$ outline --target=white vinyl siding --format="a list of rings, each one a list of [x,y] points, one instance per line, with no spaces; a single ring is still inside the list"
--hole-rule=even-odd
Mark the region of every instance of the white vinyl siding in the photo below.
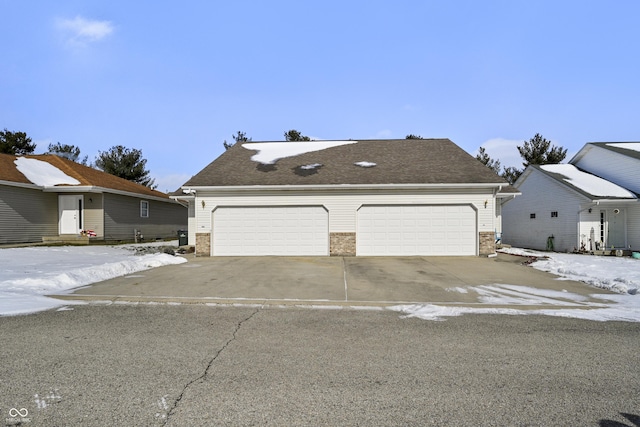
[[[497,229],[494,197],[491,190],[469,189],[435,189],[433,190],[378,190],[374,191],[350,190],[260,191],[222,192],[215,196],[207,196],[204,190],[199,191],[199,195],[194,204],[197,228],[196,233],[208,233],[212,231],[211,214],[216,207],[239,205],[254,206],[323,205],[329,213],[329,232],[356,232],[357,210],[363,205],[437,205],[473,205],[477,212],[477,231],[493,232]]]
[[[387,205],[385,206],[362,206],[358,212],[357,243],[356,255],[373,256],[401,256],[424,255],[440,256],[459,255],[476,255],[476,211],[468,205]]]
[[[504,205],[502,209],[503,243],[514,246],[542,250],[546,250],[548,237],[554,236],[554,250],[559,251],[571,251],[579,245],[578,226],[578,213],[589,200],[559,183],[555,180],[532,168],[530,173],[518,188],[522,194]],[[551,211],[559,213],[557,217],[551,217]],[[531,214],[535,214],[535,218],[531,218]]]
[[[583,149],[584,153],[579,153],[580,158],[571,164],[612,182],[636,193],[640,193],[640,160],[599,146],[587,144]],[[640,251],[640,204],[625,204],[627,227],[627,244],[632,250]],[[593,208],[592,213],[598,216],[593,218],[592,224],[596,231],[596,240],[599,240],[599,216],[600,208]],[[589,233],[591,226],[581,226],[581,233]]]
[[[327,211],[321,206],[289,206],[255,207],[220,207],[213,212],[212,255],[219,256],[256,256],[273,255],[324,256],[329,254],[328,229],[328,218]]]
[[[627,237],[629,246],[635,251],[640,251],[640,202],[627,208]]]

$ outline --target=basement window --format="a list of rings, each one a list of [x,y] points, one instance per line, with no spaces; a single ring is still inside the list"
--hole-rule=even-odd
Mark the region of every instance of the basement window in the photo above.
[[[530,213],[530,219],[534,219],[536,218],[536,214],[534,213]]]
[[[149,202],[147,201],[141,201],[140,204],[140,217],[144,218],[148,218],[149,216]]]
[[[558,211],[552,211],[551,213],[551,217],[553,218],[557,218],[558,216]]]

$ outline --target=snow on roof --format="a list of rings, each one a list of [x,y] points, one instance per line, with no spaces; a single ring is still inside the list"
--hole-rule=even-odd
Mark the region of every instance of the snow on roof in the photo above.
[[[551,164],[539,166],[544,170],[551,173],[561,174],[565,177],[565,181],[578,188],[593,196],[608,197],[635,198],[635,195],[629,191],[611,182],[588,173],[581,171],[574,166],[569,164]]]
[[[301,169],[306,170],[311,170],[322,166],[322,164],[316,163],[312,164],[306,165],[301,166]]]
[[[283,158],[296,156],[307,153],[343,145],[357,143],[357,141],[349,140],[351,141],[314,141],[292,142],[249,143],[242,144],[243,147],[249,150],[259,151],[250,159],[263,164],[273,164],[278,160]]]
[[[73,185],[77,185],[81,183],[79,181],[67,175],[59,169],[51,164],[40,160],[20,157],[15,160],[16,167],[28,180],[37,185],[42,186],[52,186],[64,184]]]
[[[626,149],[640,152],[640,142],[635,142],[631,143],[608,143],[605,145],[613,147]]]
[[[353,163],[356,165],[365,168],[373,167],[377,165],[376,163],[364,161],[360,161],[360,162]]]

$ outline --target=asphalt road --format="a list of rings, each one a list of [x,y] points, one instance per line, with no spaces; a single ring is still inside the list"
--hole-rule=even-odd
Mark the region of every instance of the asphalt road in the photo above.
[[[74,310],[45,312],[26,316],[0,318],[0,420],[8,425],[43,426],[102,426],[305,425],[572,426],[640,426],[640,323],[598,322],[539,316],[470,315],[439,322],[408,318],[387,310],[236,307],[193,305],[116,305],[75,306]]]

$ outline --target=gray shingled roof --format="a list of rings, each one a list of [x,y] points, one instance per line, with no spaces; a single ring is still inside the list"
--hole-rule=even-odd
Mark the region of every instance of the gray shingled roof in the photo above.
[[[354,143],[279,159],[274,164],[263,164],[250,159],[257,152],[236,144],[185,183],[182,187],[225,186],[317,185],[426,184],[492,184],[503,183],[508,186],[507,182],[448,139],[431,139],[415,140],[403,139],[399,140],[360,140]],[[375,163],[370,167],[357,166],[357,162]]]

